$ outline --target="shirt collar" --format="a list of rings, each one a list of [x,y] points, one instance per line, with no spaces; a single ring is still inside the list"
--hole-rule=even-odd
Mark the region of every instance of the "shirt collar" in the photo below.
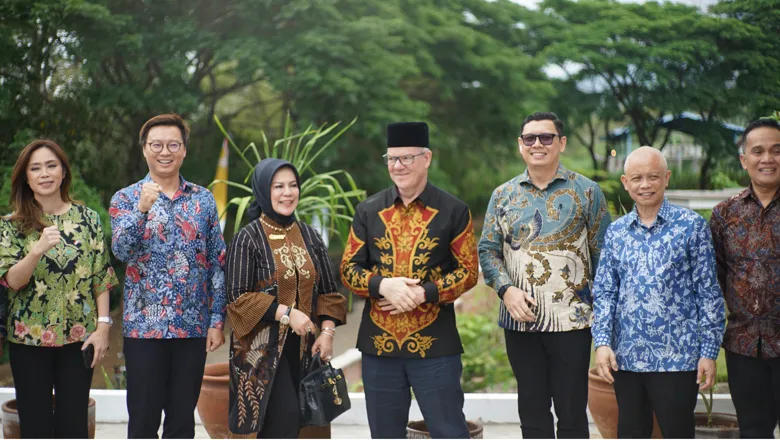
[[[555,175],[550,183],[551,183],[557,180],[570,180],[571,178],[572,172],[567,169],[559,164]],[[533,185],[527,168],[523,173],[518,176],[519,183],[527,183]]]
[[[754,191],[752,183],[751,183],[746,190],[743,191],[739,194],[737,196],[738,199],[745,199],[749,197],[753,199],[756,203],[761,204],[757,196]],[[780,190],[777,190],[772,200],[772,204],[777,201],[780,200]]]
[[[653,225],[666,223],[670,221],[672,216],[672,206],[664,196],[664,199],[655,221]],[[644,226],[639,217],[637,208],[635,204],[633,209],[629,215],[631,223]]]
[[[415,200],[419,200],[426,206],[431,206],[433,201],[433,188],[430,182],[426,182],[426,185],[423,191]],[[390,190],[390,193],[392,204],[401,199],[396,185],[393,185]]]

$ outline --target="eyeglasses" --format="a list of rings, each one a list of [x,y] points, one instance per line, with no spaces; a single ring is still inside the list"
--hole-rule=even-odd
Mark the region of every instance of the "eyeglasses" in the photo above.
[[[158,153],[162,152],[164,146],[167,146],[168,150],[172,153],[178,152],[181,148],[183,144],[181,142],[175,141],[165,144],[162,142],[157,141],[147,143],[153,153]]]
[[[548,133],[541,134],[526,134],[521,136],[522,141],[525,146],[533,146],[535,143],[537,138],[539,139],[542,145],[547,146],[551,145],[555,137],[559,135],[556,134]]]
[[[386,154],[382,156],[385,163],[389,166],[394,166],[399,160],[402,165],[407,166],[413,164],[416,157],[426,154],[424,152],[417,154],[413,155],[395,156],[391,156]]]

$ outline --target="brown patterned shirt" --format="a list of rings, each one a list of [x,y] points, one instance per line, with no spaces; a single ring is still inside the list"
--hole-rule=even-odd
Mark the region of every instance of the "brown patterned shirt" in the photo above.
[[[719,281],[729,311],[728,320],[723,346],[726,350],[746,356],[768,358],[780,357],[780,190],[776,193],[771,203],[765,209],[753,192],[752,186],[741,193],[719,204],[714,208],[710,224],[714,241]]]
[[[385,356],[422,358],[458,354],[463,352],[455,320],[454,302],[460,295],[475,286],[478,276],[478,260],[471,214],[466,204],[448,193],[428,183],[421,195],[406,207],[401,200],[395,186],[374,195],[358,205],[341,265],[342,283],[358,295],[367,298],[358,337],[357,347],[364,353]],[[427,300],[415,310],[397,315],[381,310],[377,305],[380,298],[379,285],[385,277],[406,277],[420,280]]]

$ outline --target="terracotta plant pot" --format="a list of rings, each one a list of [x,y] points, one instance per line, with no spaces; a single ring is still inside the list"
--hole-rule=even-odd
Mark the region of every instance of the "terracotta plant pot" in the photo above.
[[[428,439],[432,438],[424,421],[410,421],[407,426],[407,439]],[[468,420],[466,421],[469,432],[470,439],[483,439],[483,424],[479,421],[472,421]]]
[[[201,390],[197,406],[198,413],[203,424],[210,438],[229,438],[228,424],[229,390],[229,363],[219,363],[215,364],[207,364],[205,367]]]
[[[706,427],[707,423],[707,413],[698,412],[694,414],[696,423],[695,434],[695,438],[705,438],[709,439],[720,438],[740,438],[737,418],[736,415],[721,413],[712,413],[714,427],[710,428]]]
[[[3,438],[9,439],[7,438],[20,439],[20,426],[18,414],[17,403],[14,398],[3,403],[1,408],[2,414]],[[96,420],[95,418],[96,404],[95,399],[89,398],[88,409],[88,439],[95,439]]]
[[[618,412],[618,406],[613,385],[602,379],[598,374],[596,368],[591,368],[588,373],[588,407],[601,436],[606,439],[612,439],[617,438]],[[658,439],[662,438],[659,426],[654,415],[654,424],[652,438]]]
[[[216,364],[207,364],[205,368],[201,391],[197,406],[198,413],[207,432],[212,439],[220,439],[231,438],[228,426],[229,392],[229,363],[218,363]],[[302,428],[298,436],[302,439],[331,438],[330,425],[324,426],[314,426]]]

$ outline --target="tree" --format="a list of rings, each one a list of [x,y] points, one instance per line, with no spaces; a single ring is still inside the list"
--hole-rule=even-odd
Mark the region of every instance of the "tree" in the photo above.
[[[752,69],[747,60],[763,60],[769,57],[760,51],[754,40],[760,32],[757,28],[735,19],[704,14],[695,8],[672,3],[623,4],[612,0],[588,0],[576,2],[568,0],[547,0],[541,5],[553,27],[540,31],[551,43],[544,49],[550,60],[560,65],[574,65],[579,69],[570,77],[578,81],[590,81],[615,100],[625,118],[630,121],[641,144],[663,147],[669,139],[669,131],[663,129],[663,117],[668,114],[677,115],[687,110],[694,110],[707,118],[728,117],[744,98],[744,90],[740,86],[739,77]]]
[[[610,157],[609,150],[612,122],[621,120],[621,111],[611,95],[604,93],[583,91],[575,80],[556,81],[557,93],[553,99],[551,107],[564,123],[567,137],[576,141],[586,148],[590,156],[593,169],[606,171]],[[597,152],[597,147],[603,138],[605,147],[600,161]],[[598,174],[593,177],[598,180]]]

